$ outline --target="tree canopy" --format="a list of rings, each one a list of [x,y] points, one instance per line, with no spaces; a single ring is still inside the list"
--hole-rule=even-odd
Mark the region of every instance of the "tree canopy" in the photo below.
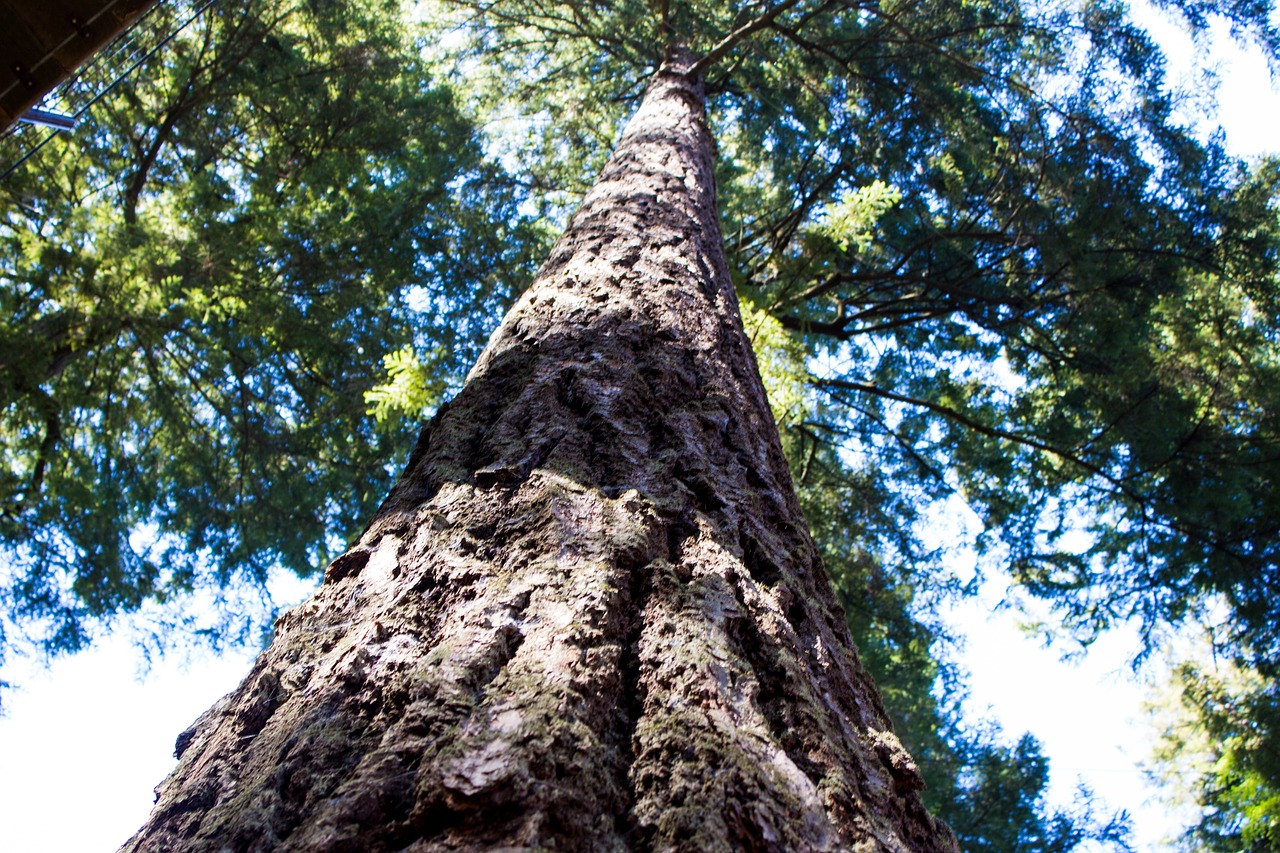
[[[144,80],[96,107],[86,129],[7,178],[0,357],[5,465],[0,477],[0,535],[11,572],[5,593],[9,626],[34,627],[46,648],[70,651],[85,642],[92,622],[191,590],[264,579],[276,565],[305,575],[322,566],[384,494],[395,451],[407,441],[409,423],[368,417],[364,397],[383,376],[383,359],[418,341],[466,360],[527,266],[527,227],[507,180],[485,161],[480,140],[447,88],[434,83],[403,20],[376,6],[332,2],[309,7],[223,2],[212,7],[144,69]],[[160,8],[177,23],[185,10]]]
[[[1008,571],[1017,594],[1047,600],[1061,620],[1049,630],[1085,643],[1113,624],[1137,623],[1151,651],[1175,626],[1225,611],[1217,651],[1272,685],[1280,667],[1280,421],[1280,308],[1276,277],[1280,168],[1274,160],[1244,165],[1185,127],[1158,50],[1121,3],[922,2],[441,2],[408,8],[393,2],[219,0],[75,133],[6,177],[0,284],[0,532],[5,562],[3,642],[29,637],[53,652],[77,648],[110,619],[190,592],[263,582],[273,568],[314,573],[361,525],[407,452],[413,422],[454,387],[555,230],[593,178],[670,40],[702,54],[719,154],[719,205],[731,263],[806,507],[866,653],[916,745],[941,757],[935,790],[1023,773],[1010,790],[1039,792],[1045,780],[1034,745],[959,735],[957,711],[932,699],[937,631],[928,602],[959,585],[923,529],[940,508],[962,502],[982,530],[973,543],[987,572]],[[1220,17],[1280,59],[1269,2],[1206,3],[1164,3],[1195,32]],[[1074,824],[1039,815],[1018,849],[1068,849]],[[212,632],[256,628],[230,614]],[[977,830],[972,849],[1009,849]]]

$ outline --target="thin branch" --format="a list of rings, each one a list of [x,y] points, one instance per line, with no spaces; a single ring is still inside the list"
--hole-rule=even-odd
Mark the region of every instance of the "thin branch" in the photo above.
[[[709,67],[715,64],[741,42],[758,31],[770,26],[777,17],[799,4],[800,0],[784,0],[760,16],[732,31],[693,65],[689,72],[690,77],[703,75]]]
[[[838,379],[821,379],[814,382],[817,387],[836,388],[864,393],[923,408],[947,418],[984,435],[1009,441],[1051,454],[1081,468],[1087,472],[1105,479],[1140,506],[1145,504],[1142,498],[1134,493],[1119,479],[1107,473],[1100,467],[1070,452],[1030,437],[981,423],[961,411],[926,400],[902,395],[870,384]]]
[[[19,516],[33,505],[38,494],[42,488],[45,475],[54,451],[61,438],[61,427],[57,403],[48,394],[41,392],[41,397],[37,405],[44,410],[45,420],[45,433],[37,453],[36,461],[30,479],[21,499],[17,501],[13,510],[5,510],[4,515],[15,518]]]

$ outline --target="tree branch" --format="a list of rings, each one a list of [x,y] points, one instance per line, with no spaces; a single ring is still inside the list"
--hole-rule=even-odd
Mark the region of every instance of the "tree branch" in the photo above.
[[[54,450],[61,437],[60,419],[57,403],[47,394],[43,393],[37,405],[44,410],[45,422],[45,433],[38,450],[36,462],[26,489],[13,510],[4,513],[16,518],[32,506],[36,495],[40,492],[47,469]]]
[[[1010,441],[1051,454],[1109,482],[1131,499],[1140,505],[1145,504],[1139,496],[1132,493],[1122,481],[1106,473],[1101,467],[1082,458],[1075,454],[1030,437],[981,423],[961,411],[926,400],[902,395],[870,384],[838,379],[817,379],[813,385],[822,388],[835,388],[865,393],[923,408],[952,420],[983,435]]]
[[[755,19],[733,30],[693,65],[689,72],[691,76],[703,75],[709,67],[716,63],[741,42],[758,31],[771,25],[774,20],[783,13],[798,5],[801,0],[784,0]]]

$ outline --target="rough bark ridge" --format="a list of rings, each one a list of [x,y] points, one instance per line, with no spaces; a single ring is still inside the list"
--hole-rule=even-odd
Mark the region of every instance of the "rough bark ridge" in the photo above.
[[[125,850],[433,851],[482,849],[866,851],[955,850],[951,834],[921,808],[917,770],[892,732],[874,687],[860,666],[802,518],[738,311],[721,245],[701,82],[684,74],[690,58],[677,56],[661,70],[608,165],[532,286],[501,324],[458,397],[426,427],[405,473],[356,547],[333,563],[317,596],[286,615],[246,681],[179,737],[180,765],[162,785],[151,819]]]

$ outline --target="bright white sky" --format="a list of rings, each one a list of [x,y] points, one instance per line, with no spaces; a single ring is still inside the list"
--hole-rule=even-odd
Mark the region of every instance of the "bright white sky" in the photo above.
[[[6,697],[7,715],[0,723],[0,849],[28,853],[87,853],[117,849],[145,819],[152,803],[151,789],[173,768],[173,738],[247,673],[253,656],[246,652],[197,657],[188,664],[166,659],[141,676],[138,655],[126,638],[115,638],[86,653],[58,661],[50,669],[18,664],[5,671],[5,677],[23,686]],[[971,711],[989,710],[1012,738],[1028,730],[1041,740],[1051,760],[1054,796],[1066,805],[1078,780],[1086,782],[1115,809],[1124,808],[1134,814],[1139,853],[1158,850],[1158,840],[1176,831],[1177,821],[1145,785],[1137,766],[1147,755],[1151,737],[1140,716],[1143,691],[1128,675],[1125,662],[1137,643],[1120,631],[1094,645],[1083,662],[1073,667],[1021,634],[1011,613],[991,613],[1002,592],[993,587],[955,611],[955,620],[969,635],[964,662],[971,672]],[[1234,49],[1226,32],[1217,32],[1210,53],[1219,64],[1219,120],[1235,153],[1252,156],[1280,149],[1280,91],[1273,87],[1260,51]],[[1195,52],[1188,39],[1150,13],[1141,19],[1167,47],[1174,80],[1193,81]],[[298,600],[303,594],[296,586],[283,592],[282,600]]]

